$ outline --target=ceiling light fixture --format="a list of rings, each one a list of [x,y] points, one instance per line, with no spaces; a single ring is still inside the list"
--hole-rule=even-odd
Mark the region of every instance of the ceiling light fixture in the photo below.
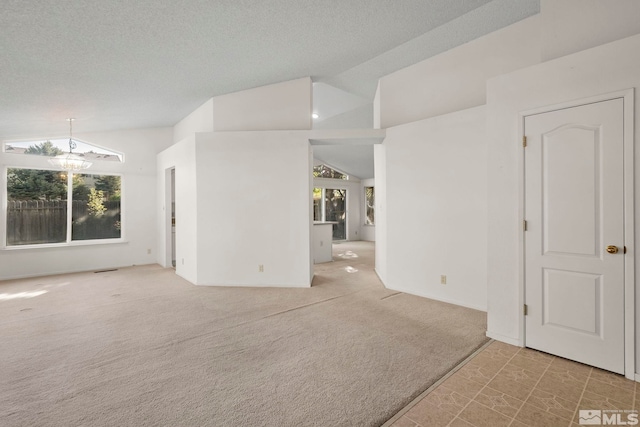
[[[71,151],[78,146],[72,139],[72,122],[76,119],[72,118],[68,118],[70,131],[69,146],[69,153],[58,155],[50,159],[49,162],[60,169],[70,171],[76,171],[89,168],[92,164],[92,162],[87,161],[80,155],[75,154]]]
[[[316,113],[313,113],[312,116],[313,119],[318,119],[319,117],[320,116]]]

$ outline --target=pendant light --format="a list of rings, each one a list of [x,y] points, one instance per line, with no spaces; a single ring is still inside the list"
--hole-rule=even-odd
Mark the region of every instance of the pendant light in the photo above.
[[[72,138],[72,122],[76,119],[72,118],[68,118],[70,131],[69,144],[69,153],[61,154],[49,159],[50,163],[60,169],[68,171],[76,171],[89,168],[92,164],[92,162],[86,161],[82,155],[75,154],[71,151],[78,146],[76,144]]]

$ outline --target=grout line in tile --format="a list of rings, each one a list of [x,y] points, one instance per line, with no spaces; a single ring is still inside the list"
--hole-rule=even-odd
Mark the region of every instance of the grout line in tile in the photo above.
[[[577,404],[572,417],[570,421],[569,426],[571,426],[572,425],[580,407],[583,397],[592,374],[594,368],[590,367],[589,375],[588,376],[586,381],[585,382],[584,386]]]
[[[453,421],[467,408],[484,389],[488,387],[488,385],[504,368],[515,356],[515,355],[519,353],[519,349],[506,361],[505,361],[503,365],[494,375],[474,396],[455,416],[447,425],[447,427],[450,426]],[[513,422],[513,417],[512,420],[510,424]],[[506,416],[510,419],[511,417]],[[480,402],[475,402],[478,403]]]
[[[484,351],[488,347],[496,340],[491,339],[486,343],[484,344],[448,372],[441,378],[424,391],[410,402],[396,414],[384,423],[381,427],[390,427],[416,405],[420,402],[429,394],[438,387],[446,380],[458,371],[477,355]],[[407,418],[422,427],[421,424],[407,416]]]
[[[514,418],[510,416],[495,410],[495,409],[489,407],[481,402],[475,401],[475,403],[486,408],[490,410],[506,417],[510,419],[510,421],[509,425],[513,424]],[[476,395],[476,397],[486,388],[489,386],[484,386]],[[474,397],[475,398],[471,400],[473,400],[476,398]]]
[[[536,383],[531,389],[528,395],[523,399],[523,403],[522,405],[514,415],[512,418],[512,423],[511,421],[510,426],[515,421],[518,414],[519,414],[526,404],[528,400],[540,382],[543,377],[546,373],[553,362],[553,358],[552,360],[547,366],[544,371],[540,376]]]

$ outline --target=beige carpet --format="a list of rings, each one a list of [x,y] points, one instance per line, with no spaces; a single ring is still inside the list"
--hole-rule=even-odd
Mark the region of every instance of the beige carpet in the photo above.
[[[196,287],[176,277],[173,270],[153,266],[142,266],[101,273],[86,273],[0,282],[0,426],[373,426],[382,424],[485,341],[486,313],[385,290],[372,270],[373,244],[355,241],[334,246],[334,262],[316,266],[316,277],[312,289],[276,289]]]

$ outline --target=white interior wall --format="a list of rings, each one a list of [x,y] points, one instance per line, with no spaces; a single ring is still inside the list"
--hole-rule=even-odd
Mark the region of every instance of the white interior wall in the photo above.
[[[95,161],[93,166],[86,172],[96,174],[113,173],[122,175],[122,209],[123,243],[74,244],[67,246],[9,249],[0,249],[0,280],[5,279],[121,267],[134,265],[154,263],[156,259],[156,230],[154,222],[149,220],[149,216],[153,215],[150,209],[156,202],[156,172],[154,160],[157,153],[171,144],[172,128],[154,128],[95,133],[78,133],[73,136],[83,141],[124,153],[125,163]],[[0,184],[0,198],[6,201],[6,167],[16,167],[51,168],[45,157],[0,153],[0,167],[2,171],[2,178]],[[4,227],[6,223],[6,205],[4,203],[0,219]],[[46,139],[49,135],[25,136],[25,139]]]
[[[173,142],[175,143],[198,132],[212,132],[214,129],[213,118],[213,98],[211,98],[179,122],[173,127]]]
[[[386,147],[384,143],[374,145],[374,168],[375,172],[374,185],[376,189],[375,207],[376,217],[376,226],[374,231],[376,244],[375,257],[375,270],[382,282],[386,284],[387,272],[388,236],[387,229],[388,220],[387,217],[387,196]]]
[[[310,172],[307,176],[307,185],[308,193],[311,195],[308,200],[309,217],[310,239],[314,239],[315,231],[313,228],[313,215],[314,209],[313,202],[313,177],[312,170],[313,172],[314,162],[313,149],[310,143],[308,147],[307,161],[310,166]],[[314,275],[314,259],[313,246],[309,253],[309,283],[312,283]],[[310,242],[311,247],[315,242]]]
[[[635,128],[640,129],[639,111],[640,104],[637,92],[640,85],[640,34],[625,39],[567,56],[490,80],[488,84],[488,153],[489,165],[488,186],[489,229],[488,252],[488,336],[516,344],[523,344],[523,318],[521,310],[523,299],[519,270],[521,266],[519,245],[521,217],[518,207],[522,195],[519,183],[522,173],[518,160],[523,148],[517,142],[519,138],[518,113],[532,109],[631,88],[636,89],[635,114]],[[635,173],[635,202],[636,216],[640,211],[640,174]],[[636,349],[640,341],[640,317],[636,316]],[[635,149],[635,169],[640,163],[640,150]],[[636,312],[640,306],[640,293],[636,287]],[[636,351],[636,367],[640,367],[640,351]],[[635,266],[639,265],[640,255],[635,252]],[[636,131],[635,146],[640,142]]]
[[[197,134],[196,139],[197,184],[198,207],[197,230],[198,284],[228,286],[261,286],[310,287],[311,253],[311,204],[310,179],[312,167],[310,162],[307,132],[272,132],[241,132]],[[264,266],[264,272],[259,271],[259,264]]]
[[[375,197],[375,179],[366,179],[361,181],[361,186],[360,193],[362,198],[361,205],[362,212],[361,215],[361,232],[360,239],[366,241],[375,241],[375,225],[365,225],[366,215],[365,187],[374,187],[374,199]],[[374,209],[374,223],[375,221],[375,207]]]
[[[522,220],[518,212],[518,158],[520,151],[517,123],[518,112],[526,109],[636,86],[638,82],[638,48],[635,37],[548,64],[537,65],[540,61],[572,53],[640,32],[638,14],[639,3],[631,0],[616,2],[569,0],[565,1],[543,0],[541,14],[381,79],[374,103],[374,124],[376,128],[406,123],[483,103],[485,81],[503,73],[508,74],[490,80],[486,94],[489,132],[487,141],[488,159],[488,250],[483,251],[488,260],[487,270],[489,335],[507,342],[522,344],[522,300],[518,286],[518,238]],[[398,221],[385,208],[393,210],[395,205],[397,172],[386,168],[396,154],[386,140],[384,145],[376,146],[376,270],[385,283],[393,282],[394,239],[398,237]],[[488,58],[500,66],[495,68],[482,64]],[[636,326],[636,343],[640,343],[640,322]],[[640,292],[636,292],[636,306],[640,308]],[[640,352],[636,352],[636,366],[640,366]],[[387,140],[398,134],[391,128]],[[640,199],[635,197],[636,210],[640,208]],[[636,163],[639,157],[636,149]]]
[[[310,286],[313,270],[310,248],[311,224],[311,158],[309,142],[309,131],[311,127],[311,78],[303,78],[213,98],[175,126],[174,135],[183,139],[157,157],[158,189],[157,217],[160,240],[158,263],[169,265],[169,244],[167,170],[176,167],[176,273],[195,284],[208,285],[265,286]],[[258,265],[263,265],[264,272],[258,272]]]
[[[166,182],[171,177],[166,173],[170,168],[175,168],[176,254],[176,274],[195,284],[198,283],[198,271],[197,244],[200,234],[197,228],[198,190],[199,185],[196,178],[196,159],[195,134],[173,145],[157,155],[156,172],[157,178],[156,231],[158,238],[158,251],[157,262],[164,267],[171,267],[171,230],[170,221],[171,213],[170,182]]]
[[[379,96],[380,106],[374,101],[375,121],[383,128],[411,122],[485,104],[486,100],[486,80],[491,77],[505,73],[540,62],[540,31],[539,16],[536,15],[423,61],[386,76],[380,79],[376,100]]]
[[[362,203],[363,198],[361,192],[361,184],[360,180],[354,179],[344,180],[321,178],[313,178],[314,188],[347,189],[347,240],[361,240],[361,229],[364,220],[362,216]]]
[[[309,77],[298,79],[219,96],[213,98],[214,131],[252,131],[275,130],[310,130],[312,125],[312,83]]]
[[[313,128],[316,129],[369,129],[373,128],[373,105],[371,104],[364,105],[338,115],[333,116],[318,122],[314,121]]]
[[[374,97],[373,104],[373,129],[381,129],[381,111],[380,88],[380,81],[378,81]]]
[[[387,129],[387,136],[383,144],[386,149],[386,188],[387,266],[385,285],[389,288],[486,311],[486,222],[486,166],[485,107],[482,106]],[[441,284],[441,275],[446,275],[446,285]]]
[[[614,1],[594,0],[541,0],[541,19],[542,27],[541,36],[543,61],[553,59],[640,33],[640,2],[636,0],[618,0]]]

